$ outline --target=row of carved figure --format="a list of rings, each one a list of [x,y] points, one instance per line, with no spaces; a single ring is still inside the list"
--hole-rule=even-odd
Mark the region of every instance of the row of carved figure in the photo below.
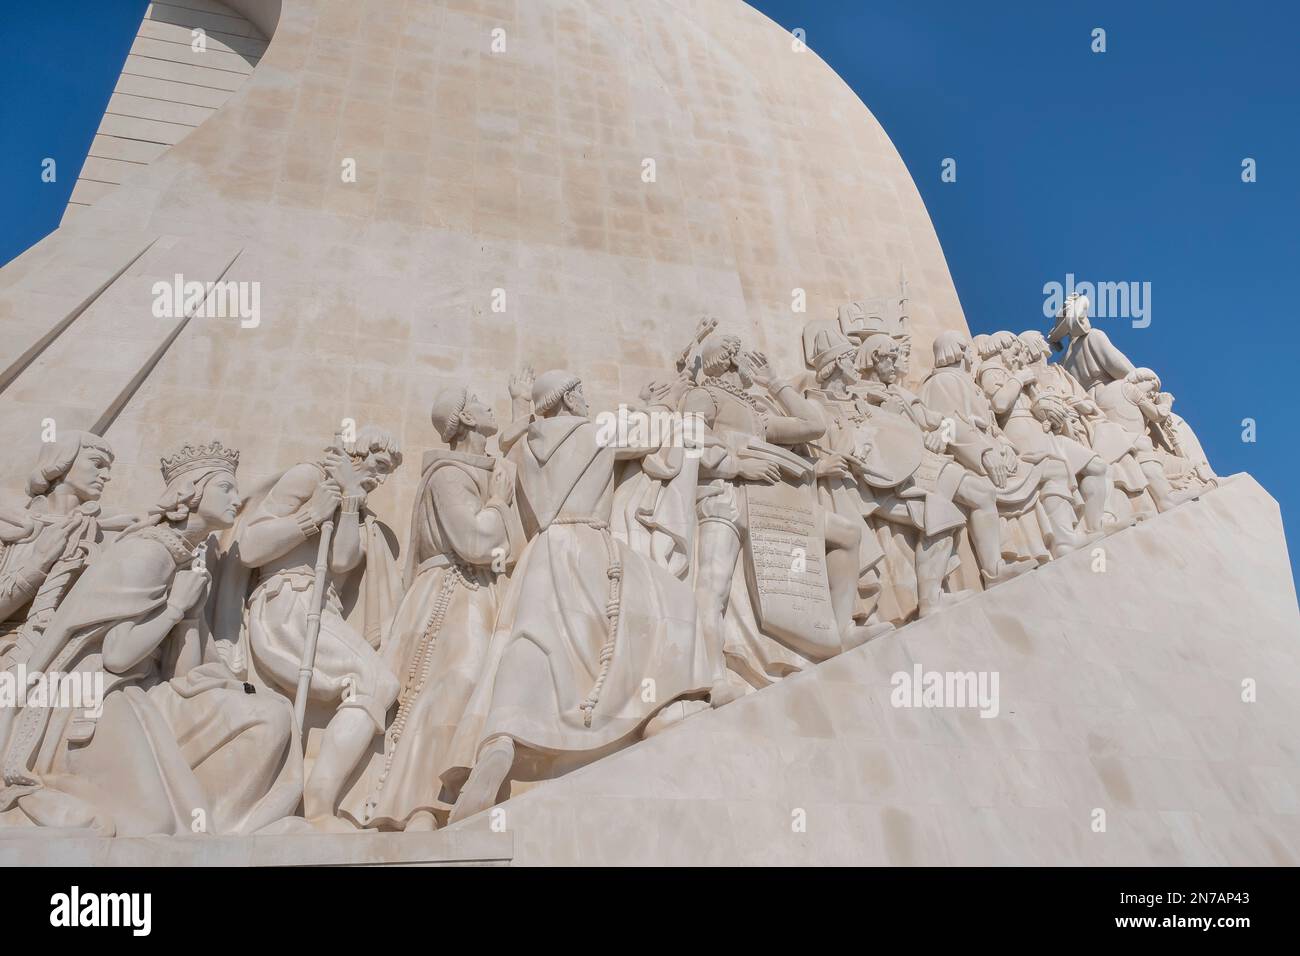
[[[0,708],[0,825],[111,835],[283,832],[297,828],[431,829],[490,807],[517,782],[551,778],[999,583],[1198,494],[1216,481],[1198,443],[1151,371],[1135,367],[1088,319],[1086,300],[1069,299],[1050,338],[1069,345],[1059,364],[1043,334],[941,335],[933,342],[934,370],[915,393],[904,387],[912,344],[904,316],[852,305],[803,331],[805,370],[796,380],[775,379],[766,359],[706,319],[678,360],[676,376],[645,388],[638,407],[592,418],[577,374],[524,370],[509,382],[513,422],[498,435],[490,405],[464,386],[437,395],[431,419],[447,447],[425,454],[402,568],[391,531],[367,508],[367,497],[403,460],[394,438],[370,426],[260,488],[239,489],[236,452],[212,441],[162,458],[163,491],[149,514],[106,518],[97,505],[114,459],[108,441],[87,433],[68,433],[43,448],[23,507],[0,512],[0,664],[19,693]],[[317,730],[309,774],[305,772],[303,718]]]

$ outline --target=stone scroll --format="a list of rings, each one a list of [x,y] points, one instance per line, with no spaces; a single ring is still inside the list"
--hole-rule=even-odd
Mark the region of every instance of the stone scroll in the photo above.
[[[775,485],[750,484],[746,488],[749,533],[746,545],[746,574],[758,622],[763,630],[818,660],[840,652],[840,636],[834,618],[827,575],[823,519],[810,478],[804,477],[796,484],[783,482]]]

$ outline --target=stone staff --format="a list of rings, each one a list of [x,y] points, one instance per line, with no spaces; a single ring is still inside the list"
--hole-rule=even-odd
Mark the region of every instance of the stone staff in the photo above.
[[[332,516],[321,524],[319,532],[319,544],[315,568],[311,603],[307,619],[307,627],[302,660],[299,669],[299,677],[294,702],[294,717],[296,726],[301,730],[305,730],[305,717],[311,679],[315,667],[326,585],[326,578],[335,522]],[[339,449],[343,443],[342,435],[336,432],[334,446]],[[306,743],[304,732],[303,741],[304,750]]]

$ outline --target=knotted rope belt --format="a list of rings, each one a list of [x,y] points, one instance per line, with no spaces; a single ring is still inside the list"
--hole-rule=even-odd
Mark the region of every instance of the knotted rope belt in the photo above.
[[[592,688],[580,706],[584,716],[584,726],[590,728],[594,710],[598,703],[614,657],[621,606],[623,568],[618,556],[617,545],[605,520],[589,516],[555,518],[549,525],[584,525],[600,531],[606,547],[608,560],[606,573],[609,583],[607,603],[605,607],[606,627],[606,639],[599,652],[599,670]]]

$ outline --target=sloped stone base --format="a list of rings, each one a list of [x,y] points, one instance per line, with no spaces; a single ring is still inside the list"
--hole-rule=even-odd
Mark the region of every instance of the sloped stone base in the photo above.
[[[1191,864],[1300,864],[1300,619],[1277,503],[1244,474],[1198,500],[1100,542],[1104,554],[1077,553],[719,710],[697,716],[620,754],[529,791],[503,805],[518,864]],[[976,710],[891,707],[892,674],[925,670],[997,673],[1000,712],[983,719]],[[489,827],[487,813],[445,832]],[[1243,702],[1243,681],[1254,681],[1255,702]]]

